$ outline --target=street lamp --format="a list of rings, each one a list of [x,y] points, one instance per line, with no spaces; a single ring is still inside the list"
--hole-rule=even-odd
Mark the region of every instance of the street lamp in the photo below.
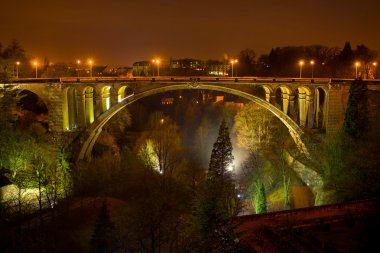
[[[16,63],[16,77],[18,80],[18,68],[20,64],[20,63],[18,60]]]
[[[302,68],[304,64],[304,61],[302,60],[299,61],[300,69],[300,74],[299,78],[302,78]]]
[[[159,72],[159,68],[160,60],[158,59],[153,59],[152,62],[157,64],[158,74],[158,78],[160,76]],[[153,77],[154,75],[154,67],[153,69]]]
[[[355,69],[356,71],[355,74],[356,72],[355,77],[357,80],[358,76],[358,68],[360,65],[360,63],[358,62],[355,63]]]
[[[90,70],[90,77],[92,77],[92,67],[93,61],[91,60],[89,60]]]
[[[77,65],[77,77],[79,77],[79,71],[80,71],[79,67],[81,63],[81,61],[79,60],[76,61]]]
[[[234,67],[233,69],[234,63],[237,64],[238,60],[234,59],[233,58],[230,62],[232,66],[232,71],[231,76],[233,77],[234,76],[233,71]],[[237,71],[237,66],[236,68],[236,73]],[[236,75],[237,77],[237,72]]]
[[[35,77],[37,80],[38,72],[37,74],[38,65],[37,61],[33,61],[35,62],[33,63],[35,66]]]
[[[311,60],[310,62],[312,71],[311,74],[311,78],[313,78],[313,74],[314,64],[315,64],[314,60]]]
[[[378,63],[377,62],[373,62],[374,70],[374,76],[375,80],[377,76],[377,67]]]

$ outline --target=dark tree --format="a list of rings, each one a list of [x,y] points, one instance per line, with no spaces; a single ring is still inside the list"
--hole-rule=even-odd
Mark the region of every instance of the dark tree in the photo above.
[[[368,109],[367,105],[368,101],[367,92],[368,92],[367,85],[361,79],[357,79],[352,81],[350,87],[348,103],[343,128],[344,133],[355,139],[360,137],[366,132],[368,124]]]
[[[198,191],[195,205],[196,213],[196,223],[201,233],[205,238],[214,235],[215,231],[222,227],[222,221],[227,218],[237,214],[239,206],[239,203],[236,194],[235,186],[232,179],[231,174],[227,172],[227,168],[233,162],[232,147],[226,122],[223,120],[220,126],[217,140],[214,144],[211,156],[208,175],[207,179],[203,182]]]
[[[353,60],[354,55],[351,46],[350,42],[345,42],[345,44],[343,48],[341,54],[340,52],[339,58],[340,62],[344,64],[351,64]]]
[[[25,55],[25,51],[22,47],[18,40],[14,39],[13,39],[11,43],[4,49],[3,54],[2,54],[5,59],[12,59],[19,60],[23,60],[27,57]]]
[[[104,201],[101,207],[97,222],[94,231],[94,233],[91,240],[91,252],[97,253],[112,252],[112,248],[114,247],[113,243],[114,239],[113,240],[114,232],[113,234],[114,228],[114,226],[110,219],[110,217],[108,211],[106,202]]]
[[[214,143],[209,165],[209,173],[211,177],[219,177],[223,179],[226,172],[228,168],[232,163],[234,158],[232,154],[232,146],[229,134],[228,127],[226,124],[225,120],[223,120],[220,125],[218,137],[215,143]]]
[[[255,52],[251,49],[245,49],[240,52],[238,56],[239,62],[237,68],[237,75],[240,76],[250,76],[254,75],[255,69],[254,71],[255,65],[255,60],[256,56]]]

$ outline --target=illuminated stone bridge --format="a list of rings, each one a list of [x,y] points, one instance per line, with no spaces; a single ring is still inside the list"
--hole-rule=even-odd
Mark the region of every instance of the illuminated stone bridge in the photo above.
[[[170,77],[148,78],[106,78],[70,78],[48,79],[18,79],[11,82],[0,84],[0,88],[10,86],[20,90],[27,90],[39,96],[46,105],[48,110],[49,130],[53,135],[66,140],[73,140],[78,137],[81,148],[77,155],[79,160],[90,159],[92,148],[104,125],[117,113],[127,105],[139,99],[156,94],[170,91],[188,89],[199,89],[225,92],[239,96],[254,102],[265,108],[275,115],[288,127],[289,131],[301,150],[307,154],[306,136],[304,132],[308,129],[319,129],[329,135],[338,131],[343,123],[347,101],[350,80],[318,79],[262,78],[231,78],[199,77]],[[378,87],[374,82],[370,85]]]

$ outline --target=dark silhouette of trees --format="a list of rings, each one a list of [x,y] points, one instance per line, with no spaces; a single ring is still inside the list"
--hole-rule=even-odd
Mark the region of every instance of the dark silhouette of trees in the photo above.
[[[2,57],[6,59],[18,59],[19,61],[24,60],[26,60],[26,52],[22,47],[19,41],[15,39],[13,39],[10,44],[6,47],[2,53]]]
[[[31,72],[31,67],[29,62],[29,58],[26,56],[26,52],[23,48],[18,40],[13,39],[9,45],[3,49],[1,44],[0,47],[0,80],[6,80],[12,77],[15,77],[17,73],[16,72],[18,69],[18,75],[21,77],[26,76]],[[18,61],[20,64],[16,67]]]
[[[238,56],[238,61],[236,69],[237,73],[237,76],[254,76],[256,71],[255,72],[256,60],[256,53],[251,49],[247,48],[247,49],[241,51]]]
[[[115,240],[114,225],[111,221],[106,202],[104,201],[101,207],[95,228],[93,234],[91,241],[91,252],[95,253],[99,253],[112,252],[115,247]]]
[[[368,92],[367,86],[361,79],[357,79],[352,81],[350,85],[349,97],[346,112],[345,118],[343,126],[343,132],[349,136],[355,139],[366,133],[368,125],[368,108],[367,106],[368,102],[368,98],[367,94]]]
[[[353,50],[350,43],[346,42],[342,50],[335,47],[328,47],[320,45],[304,46],[290,46],[273,48],[268,55],[263,55],[259,57],[257,66],[258,76],[264,76],[295,77],[299,76],[299,62],[302,58],[304,62],[302,74],[303,77],[311,77],[312,67],[309,61],[314,60],[313,71],[314,77],[352,78],[354,76],[355,66],[355,61],[359,61],[360,63],[359,73],[363,71],[366,75],[366,78],[370,78],[374,75],[370,75],[371,65],[376,58],[376,53],[363,45],[358,45],[355,51]]]

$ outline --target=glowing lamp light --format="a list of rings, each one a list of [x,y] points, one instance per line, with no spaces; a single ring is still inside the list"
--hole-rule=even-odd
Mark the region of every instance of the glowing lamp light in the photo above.
[[[159,78],[160,73],[159,75],[159,69],[160,59],[153,59],[152,62],[153,63],[157,64],[157,75]],[[154,73],[153,71],[153,75],[154,77]]]
[[[230,172],[234,170],[234,165],[233,164],[229,164],[231,165],[227,166],[226,170]]]
[[[232,59],[230,62],[232,66],[231,67],[232,71],[231,74],[232,78],[234,76],[233,71],[234,73],[234,64],[237,64],[238,62],[238,60],[236,59]],[[236,70],[236,77],[237,75],[237,68]]]
[[[38,63],[39,62],[35,61],[34,60],[33,65],[35,65],[35,78],[39,77],[38,76]]]
[[[313,79],[314,75],[314,67],[315,61],[313,60],[310,61],[312,73],[311,76]]]
[[[355,62],[355,78],[358,78],[358,67],[360,66],[360,62],[356,61],[358,62]]]
[[[18,60],[16,63],[16,77],[18,80],[18,68],[20,64],[20,63]]]
[[[90,68],[90,77],[92,77],[92,69],[93,61],[91,60],[87,61],[89,62]]]
[[[304,61],[302,60],[299,61],[300,69],[300,73],[299,78],[302,78],[302,66],[304,65]]]

